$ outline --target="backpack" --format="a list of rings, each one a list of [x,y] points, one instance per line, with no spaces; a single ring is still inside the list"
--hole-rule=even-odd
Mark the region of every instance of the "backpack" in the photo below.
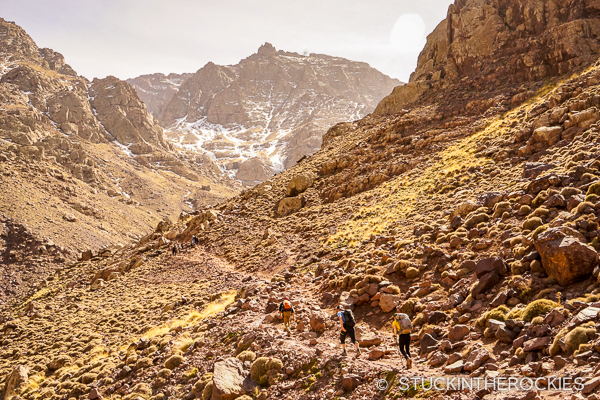
[[[400,326],[400,333],[403,334],[410,334],[412,331],[412,323],[410,319],[406,314],[401,313],[398,315],[398,319]]]
[[[288,300],[284,300],[283,303],[283,307],[284,311],[290,311],[292,308],[291,302]]]
[[[355,326],[355,322],[353,314],[350,310],[345,310],[343,311],[344,321],[344,325],[351,328]]]

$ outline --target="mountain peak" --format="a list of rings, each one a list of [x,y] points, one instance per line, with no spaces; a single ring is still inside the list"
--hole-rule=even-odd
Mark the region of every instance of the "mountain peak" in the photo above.
[[[266,42],[261,46],[259,48],[257,54],[262,55],[271,55],[276,53],[277,51],[273,45],[267,42]]]

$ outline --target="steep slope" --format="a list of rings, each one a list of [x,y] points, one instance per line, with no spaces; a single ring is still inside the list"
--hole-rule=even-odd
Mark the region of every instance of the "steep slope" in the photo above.
[[[165,75],[161,73],[143,75],[126,80],[136,91],[141,100],[145,103],[147,109],[157,118],[162,114],[166,106],[177,92],[181,84],[194,74],[188,73],[178,74],[172,73]]]
[[[2,189],[0,193],[0,260],[0,279],[8,283],[0,288],[0,302],[12,300],[30,291],[66,260],[74,261],[81,251],[114,245],[118,246],[140,237],[164,218],[177,219],[182,211],[192,211],[197,207],[218,202],[236,193],[236,184],[223,176],[217,166],[207,157],[176,151],[166,140],[162,129],[148,112],[134,90],[127,83],[111,77],[90,82],[76,74],[64,61],[63,56],[49,49],[39,49],[25,31],[13,23],[0,20],[0,165]]]
[[[594,58],[558,76],[536,81],[515,82],[508,76],[492,85],[473,86],[470,75],[426,90],[403,111],[370,115],[358,121],[337,124],[326,133],[321,151],[274,177],[211,209],[185,217],[169,229],[160,229],[110,255],[70,265],[37,294],[6,311],[0,365],[0,384],[25,398],[108,397],[116,399],[219,398],[246,399],[378,399],[417,398],[452,399],[592,399],[598,396],[600,293],[598,253],[600,246],[600,63]],[[492,388],[432,390],[418,380],[403,388],[400,378],[439,377],[537,379],[538,388],[500,390]],[[338,303],[354,309],[365,354],[356,358],[339,355],[337,322],[333,316]],[[411,315],[414,369],[405,371],[389,326],[396,310]],[[286,336],[276,310],[283,295],[292,297],[297,313],[292,336]],[[583,378],[583,388],[567,390],[548,387],[555,377]],[[169,253],[173,243],[187,242],[195,234],[201,245],[174,256]],[[65,319],[53,322],[54,310],[64,310]],[[571,6],[592,7],[594,2],[579,1]],[[472,4],[485,9],[485,0]]]
[[[307,56],[277,50],[267,42],[256,53],[233,66],[220,66],[210,63],[181,83],[178,93],[172,97],[158,118],[167,131],[169,136],[185,148],[196,148],[212,154],[229,175],[248,184],[264,181],[274,174],[292,166],[297,160],[318,150],[321,144],[321,138],[329,126],[340,121],[357,119],[372,111],[379,100],[401,82],[380,73],[366,64],[318,54]],[[137,84],[144,76],[131,81],[142,98],[150,92],[145,86]],[[155,90],[151,103],[165,98],[164,93]]]

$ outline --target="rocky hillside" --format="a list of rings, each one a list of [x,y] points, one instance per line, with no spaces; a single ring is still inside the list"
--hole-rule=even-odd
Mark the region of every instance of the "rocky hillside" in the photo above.
[[[172,73],[165,75],[161,73],[142,75],[138,77],[126,80],[136,91],[141,100],[145,103],[147,109],[157,118],[161,115],[169,102],[177,92],[183,82],[194,74],[188,73],[178,74]]]
[[[217,166],[209,157],[178,151],[165,139],[163,130],[149,112],[130,85],[114,77],[89,81],[75,73],[65,62],[63,56],[49,49],[39,49],[23,29],[13,23],[0,20],[0,180],[3,189],[0,194],[0,279],[6,283],[0,286],[0,303],[24,294],[43,283],[45,278],[66,261],[75,261],[82,251],[122,245],[140,237],[164,218],[177,219],[182,211],[191,211],[204,205],[217,203],[237,192],[237,185],[222,175]]]
[[[600,316],[600,152],[600,62],[596,51],[587,59],[554,76],[493,80],[497,69],[470,71],[458,79],[442,77],[438,84],[420,80],[427,88],[398,111],[400,90],[380,103],[381,111],[357,121],[337,124],[325,134],[321,150],[293,167],[223,203],[170,224],[161,224],[138,242],[65,267],[48,280],[47,286],[4,311],[0,352],[0,385],[6,397],[37,398],[186,399],[387,399],[410,398],[461,399],[598,399],[600,387],[600,342],[598,327]],[[442,376],[460,377],[538,379],[538,389],[498,391],[491,388],[437,391],[419,382],[401,386],[401,378]],[[363,355],[340,355],[337,323],[333,316],[338,303],[354,309]],[[391,333],[391,319],[396,309],[410,315],[413,321],[412,345],[413,369],[406,371]],[[287,337],[275,310],[283,295],[291,296],[297,312],[292,335]],[[451,6],[451,19],[467,18],[470,9],[490,10],[478,24],[492,26],[496,18],[485,0]],[[554,377],[582,378],[584,386],[575,391],[548,388]],[[593,1],[571,3],[588,11],[581,15],[594,24]],[[494,42],[480,42],[482,54],[493,55]],[[540,3],[542,16],[551,15],[556,3]],[[174,256],[169,253],[172,245],[186,242],[186,249]],[[200,238],[200,247],[187,247],[192,234]],[[491,74],[487,85],[476,84],[484,72]],[[567,27],[576,20],[545,21]]]
[[[199,149],[215,157],[219,165],[232,177],[251,185],[266,180],[274,174],[292,166],[304,156],[312,154],[320,148],[322,136],[330,126],[338,122],[361,118],[374,109],[379,100],[401,83],[384,75],[366,64],[329,56],[314,54],[307,56],[277,50],[267,42],[253,55],[232,66],[221,66],[210,63],[179,84],[179,75],[172,78],[157,74],[129,80],[142,98],[154,111],[163,127],[167,127],[169,137],[184,147]],[[177,94],[168,97],[178,84]]]

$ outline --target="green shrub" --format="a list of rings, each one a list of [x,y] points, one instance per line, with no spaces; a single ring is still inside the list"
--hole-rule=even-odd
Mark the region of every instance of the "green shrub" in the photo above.
[[[537,217],[532,217],[525,221],[524,221],[522,226],[524,230],[532,230],[532,231],[539,227],[543,225],[541,218]]]
[[[500,305],[500,306],[492,310],[488,311],[485,315],[485,321],[489,320],[490,319],[501,321],[505,321],[507,318],[507,313],[510,311],[507,306],[503,305]]]
[[[414,307],[416,303],[417,299],[415,298],[410,298],[402,302],[402,303],[399,308],[399,313],[404,313],[408,315],[412,314],[414,311]]]
[[[579,326],[568,333],[565,337],[565,346],[568,354],[572,354],[580,349],[580,345],[587,343],[591,337],[595,335],[596,331],[594,326]]]
[[[546,299],[539,299],[534,301],[527,305],[523,311],[522,317],[524,321],[530,322],[534,318],[545,314],[554,308],[558,306],[558,304],[550,300]]]
[[[600,197],[600,182],[597,182],[591,185],[590,185],[587,191],[586,195],[592,195],[590,194],[599,195]]]
[[[282,361],[276,358],[258,357],[253,363],[250,369],[250,373],[251,379],[263,386],[268,385],[269,381],[269,376],[279,372],[283,367]]]
[[[406,276],[408,279],[412,279],[416,278],[419,274],[419,270],[417,268],[413,267],[409,267],[406,271]]]
[[[508,313],[507,318],[508,319],[515,319],[517,320],[522,319],[523,312],[523,308],[514,308]]]
[[[394,294],[396,295],[401,293],[401,291],[399,287],[395,285],[391,285],[386,289],[388,289],[387,291],[392,294]]]
[[[243,362],[249,361],[252,362],[256,359],[256,355],[253,351],[247,350],[246,350],[237,355],[236,357]]]
[[[533,318],[531,322],[532,322],[533,325],[542,325],[544,320],[544,318],[540,316]]]

